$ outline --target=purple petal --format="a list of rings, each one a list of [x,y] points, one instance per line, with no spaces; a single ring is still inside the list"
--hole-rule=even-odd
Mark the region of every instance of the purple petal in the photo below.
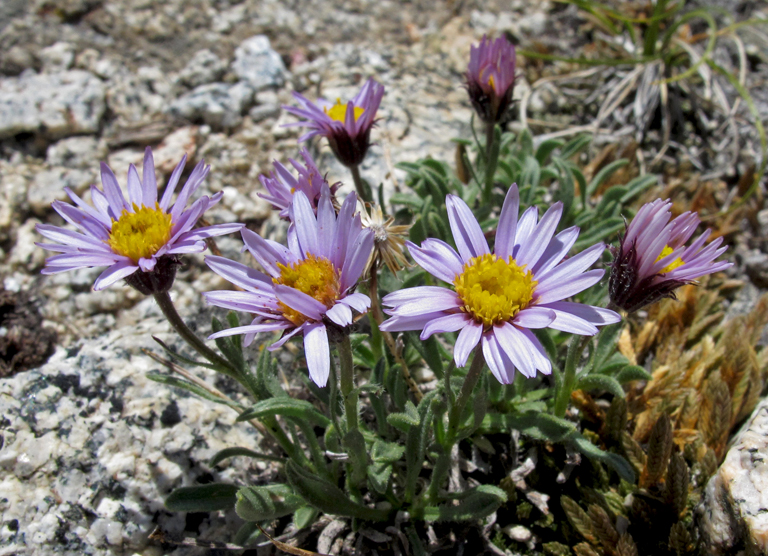
[[[453,236],[459,253],[465,263],[471,259],[489,253],[488,245],[483,233],[473,214],[465,202],[458,197],[453,195],[446,196],[446,206]]]
[[[600,258],[605,249],[604,243],[598,243],[561,263],[553,269],[537,276],[540,288],[547,288],[550,284],[555,285],[559,282],[565,282],[579,275],[586,270]]]
[[[585,335],[594,335],[597,331],[596,326],[602,326],[616,323],[621,321],[621,316],[617,313],[609,309],[571,302],[559,302],[547,304],[546,307],[556,312],[556,319],[550,326],[550,328],[567,332]]]
[[[555,320],[556,316],[555,312],[547,308],[532,306],[518,312],[512,322],[518,327],[536,329],[546,328]]]
[[[163,211],[167,212],[173,195],[187,160],[187,156],[185,153],[182,158],[173,171],[159,204]]]
[[[103,161],[101,164],[101,178],[104,189],[105,196],[109,205],[110,215],[113,219],[118,220],[126,206],[124,198],[117,180],[113,172]]]
[[[420,340],[425,340],[435,333],[455,332],[461,329],[467,325],[472,318],[466,313],[455,313],[433,319],[426,324],[420,336]]]
[[[96,280],[93,287],[93,291],[99,291],[130,275],[139,270],[139,268],[131,262],[120,262],[113,265],[100,274]]]
[[[288,286],[278,284],[274,286],[274,292],[278,299],[286,305],[313,320],[317,321],[321,320],[327,309],[323,304],[310,296],[300,291]]]
[[[383,300],[384,305],[392,306],[389,313],[395,316],[404,317],[450,310],[457,310],[462,303],[454,291],[444,288],[423,286],[403,290],[387,295]]]
[[[319,254],[317,224],[317,220],[309,200],[303,192],[297,191],[294,195],[294,199],[290,209],[291,219],[295,227],[300,248],[301,258],[305,258],[309,254]]]
[[[128,198],[128,203],[132,210],[133,205],[142,206],[143,194],[141,182],[137,169],[132,163],[129,166],[127,182]]]
[[[432,320],[446,316],[446,313],[440,312],[433,312],[420,315],[405,317],[396,316],[388,319],[380,326],[380,330],[391,332],[422,330]]]
[[[580,229],[575,226],[562,231],[556,235],[549,244],[537,263],[533,266],[531,270],[536,277],[543,275],[558,264],[567,254],[573,246],[579,234]]]
[[[141,270],[145,272],[150,272],[154,270],[157,261],[154,257],[146,258],[139,258],[138,264]]]
[[[145,148],[145,154],[143,162],[142,182],[143,200],[143,204],[148,207],[154,208],[157,202],[157,198],[158,188],[156,180],[154,162],[152,151],[150,147]]]
[[[231,283],[248,291],[263,293],[273,293],[273,284],[271,278],[263,273],[242,264],[223,257],[215,256],[205,256],[205,262],[211,270]]]
[[[455,362],[458,367],[464,367],[471,352],[477,345],[481,338],[483,330],[483,325],[475,322],[474,320],[470,320],[466,324],[460,331],[454,347],[454,358]]]
[[[264,294],[256,292],[245,292],[225,290],[217,290],[219,291],[204,292],[203,296],[209,304],[227,309],[252,313],[263,312],[265,309],[273,312],[278,310],[278,305],[274,295]]]
[[[278,263],[286,266],[295,261],[294,255],[287,249],[279,243],[261,238],[259,235],[246,228],[242,228],[241,233],[244,243],[259,264],[273,277],[279,277],[281,273]]]
[[[268,332],[286,329],[293,326],[291,323],[283,322],[277,323],[265,323],[253,325],[248,325],[226,329],[207,336],[209,340],[236,335],[255,333]]]
[[[320,387],[326,386],[330,371],[330,351],[326,328],[321,322],[317,322],[306,327],[304,334],[304,341],[305,355],[310,376],[313,381]]]
[[[210,166],[206,166],[202,159],[196,166],[179,194],[170,212],[174,221],[177,221],[182,213],[185,209],[188,201],[203,181],[210,170]]]
[[[179,236],[178,241],[202,240],[211,237],[223,235],[240,231],[244,226],[244,224],[238,223],[226,223],[198,228]]]
[[[327,310],[326,315],[330,320],[342,327],[345,327],[351,324],[353,320],[353,316],[350,307],[342,303],[336,303],[334,306]]]
[[[342,270],[340,278],[340,286],[342,291],[345,291],[357,283],[370,257],[374,243],[374,232],[370,229],[366,229],[359,233],[353,244],[349,249]]]
[[[533,358],[535,368],[544,375],[550,375],[552,371],[552,367],[545,350],[537,338],[530,330],[522,329],[520,332],[526,339],[528,343],[528,348]]]
[[[495,337],[499,345],[515,367],[525,376],[530,378],[536,375],[530,351],[525,338],[519,330],[511,324],[506,322],[494,326],[491,332]]]
[[[511,384],[514,379],[515,368],[512,362],[506,354],[501,348],[494,333],[491,331],[484,334],[482,340],[482,347],[485,360],[491,371],[498,381],[503,384]]]
[[[497,228],[494,250],[495,254],[500,258],[506,261],[513,255],[514,246],[519,210],[519,195],[517,184],[512,184],[507,193],[503,205]]]
[[[437,278],[451,284],[458,275],[462,273],[463,269],[463,264],[457,253],[447,244],[441,240],[433,239],[427,239],[422,244],[421,249],[409,241],[405,241],[411,255],[415,262],[425,270]]]
[[[348,306],[362,314],[368,311],[371,302],[369,297],[367,295],[360,293],[351,293],[338,301]]]
[[[522,243],[518,252],[514,257],[518,265],[526,265],[529,269],[534,266],[545,251],[553,236],[562,215],[563,205],[561,202],[557,202],[548,209],[529,237]]]
[[[595,269],[584,273],[577,277],[559,284],[553,284],[545,288],[539,285],[534,295],[536,304],[543,305],[562,300],[586,289],[597,283],[602,277],[605,272],[601,269]]]

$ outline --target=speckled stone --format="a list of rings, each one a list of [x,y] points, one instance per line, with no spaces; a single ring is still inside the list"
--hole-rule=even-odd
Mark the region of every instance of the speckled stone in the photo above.
[[[162,502],[175,487],[213,481],[243,484],[256,480],[267,466],[246,458],[233,458],[211,470],[205,462],[222,448],[235,446],[258,447],[259,435],[250,425],[235,423],[236,413],[227,406],[201,400],[181,391],[146,379],[149,371],[168,372],[140,351],[142,347],[160,351],[151,339],[152,333],[181,348],[149,298],[141,302],[146,316],[136,326],[113,330],[98,338],[81,341],[67,349],[59,348],[44,367],[0,381],[0,554],[67,555],[191,554],[188,549],[162,552],[148,537],[157,525],[172,534],[220,540],[230,538],[241,524],[233,512],[190,519],[183,513],[168,513]],[[203,369],[197,375],[231,395],[238,396],[236,387]],[[211,316],[205,312],[196,324],[204,329]]]
[[[748,556],[768,554],[768,400],[762,400],[735,440],[717,474],[711,478],[706,488],[704,499],[699,509],[701,531],[708,548],[707,554],[714,556],[737,554]]]

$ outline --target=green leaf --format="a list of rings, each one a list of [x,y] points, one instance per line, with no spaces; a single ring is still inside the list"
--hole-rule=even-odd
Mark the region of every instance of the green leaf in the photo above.
[[[576,386],[577,389],[586,390],[597,390],[606,391],[618,397],[624,397],[625,394],[621,385],[616,379],[610,376],[595,374],[590,374],[580,378]]]
[[[422,199],[416,195],[411,194],[395,193],[390,199],[390,204],[395,205],[402,205],[412,207],[415,211],[420,211],[424,203]]]
[[[235,408],[242,407],[237,403],[228,399],[218,397],[194,383],[177,377],[154,372],[147,372],[146,377],[150,380],[163,384],[183,389],[207,400]]]
[[[297,509],[293,517],[293,522],[297,529],[303,529],[312,525],[317,519],[319,514],[318,510],[310,506],[304,506]]]
[[[567,160],[585,148],[592,140],[591,135],[579,135],[567,143],[562,149],[560,155],[561,158]]]
[[[403,335],[408,344],[414,348],[421,356],[438,378],[442,378],[444,371],[443,361],[444,353],[441,351],[439,343],[433,335],[425,341],[420,340],[418,334],[411,332],[407,332]]]
[[[152,337],[153,340],[160,345],[163,350],[174,359],[187,364],[194,366],[198,366],[206,368],[213,370],[217,370],[219,368],[216,365],[187,358],[177,353],[173,350],[157,337],[153,336]]]
[[[358,518],[371,521],[386,521],[389,517],[390,511],[366,507],[353,501],[346,496],[342,490],[290,460],[285,467],[287,477],[294,491],[298,494],[308,503],[323,512],[332,515],[339,515]]]
[[[210,512],[220,510],[226,510],[232,508],[236,502],[236,497],[239,487],[231,484],[216,483],[210,484],[176,488],[165,500],[165,505],[168,510],[175,512]]]
[[[276,519],[292,513],[305,505],[304,500],[293,492],[290,486],[282,484],[275,484],[264,486],[251,486],[242,488],[237,491],[237,501],[235,507],[237,515],[247,521],[262,521]]]
[[[626,192],[620,200],[621,205],[625,205],[630,202],[644,191],[658,182],[658,176],[654,175],[645,175],[635,178],[625,185]]]
[[[419,416],[418,426],[411,427],[407,433],[406,444],[406,475],[405,498],[410,501],[415,492],[419,475],[424,464],[427,441],[431,430],[432,417],[435,409],[432,401],[438,401],[436,397],[442,392],[442,388],[437,388],[423,397],[417,409]]]
[[[288,397],[284,398],[271,398],[258,402],[243,412],[237,419],[237,421],[243,421],[279,415],[308,421],[318,426],[326,427],[330,424],[330,420],[316,409],[312,404],[307,401]]]
[[[597,342],[597,346],[594,353],[592,369],[599,369],[603,367],[608,360],[616,351],[618,339],[624,324],[620,322],[603,327],[598,335]]]
[[[244,358],[242,353],[241,338],[238,336],[225,336],[214,340],[219,350],[234,367],[242,372],[245,366]],[[214,334],[225,329],[222,323],[216,317],[212,317],[212,327]]]
[[[481,485],[462,493],[458,506],[451,503],[442,504],[436,507],[426,507],[424,517],[426,521],[440,521],[457,522],[481,519],[493,513],[507,501],[507,495],[502,489],[489,485]]]
[[[575,426],[570,422],[547,413],[529,412],[519,414],[509,414],[489,413],[484,418],[481,428],[482,432],[508,432],[512,430],[516,430],[525,435],[540,440],[546,440],[557,443],[576,431]]]
[[[538,147],[536,151],[535,157],[540,165],[544,165],[547,160],[549,156],[554,150],[563,146],[563,141],[559,139],[549,139],[542,142]]]
[[[618,232],[624,228],[624,222],[623,218],[617,217],[608,217],[610,218],[600,219],[600,223],[589,228],[587,232],[583,234],[575,244],[572,251],[581,251],[594,244],[604,240],[609,236]]]
[[[653,376],[642,367],[635,365],[627,365],[617,374],[616,379],[619,383],[624,384],[631,381],[638,380],[651,380]]]
[[[619,169],[629,164],[629,159],[619,159],[612,162],[603,167],[594,177],[589,184],[587,188],[588,195],[591,197],[608,178]]]
[[[418,426],[420,422],[420,417],[414,404],[409,399],[405,405],[405,413],[392,413],[387,416],[387,422],[392,426],[403,432],[407,433],[411,427]]]
[[[217,453],[209,460],[208,465],[213,467],[223,461],[232,457],[242,456],[269,461],[283,462],[284,458],[267,455],[242,447],[230,447],[222,450]]]
[[[374,442],[371,454],[372,461],[379,463],[393,463],[401,459],[405,452],[404,446],[398,444],[378,439]]]
[[[620,477],[630,483],[634,483],[635,479],[635,473],[630,463],[624,458],[616,454],[605,452],[593,444],[579,433],[575,432],[569,440],[578,451],[590,458],[599,460],[608,465],[616,471]]]

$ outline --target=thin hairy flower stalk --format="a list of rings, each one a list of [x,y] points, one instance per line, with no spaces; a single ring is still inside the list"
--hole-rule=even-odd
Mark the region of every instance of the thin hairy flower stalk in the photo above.
[[[379,331],[383,338],[390,352],[400,366],[401,370],[402,376],[418,403],[422,400],[423,394],[413,379],[411,374],[401,352],[397,348],[396,343],[392,334],[386,331]],[[378,271],[378,262],[374,262],[371,269],[369,285],[371,297],[371,313],[375,321],[378,329],[384,320],[384,318],[381,308],[377,283]]]
[[[433,470],[431,482],[428,489],[428,498],[432,503],[436,502],[440,487],[449,472],[453,447],[457,440],[463,412],[482,373],[485,363],[482,349],[476,349],[475,354],[459,394],[453,403],[449,405],[448,428],[442,450]],[[448,396],[450,403],[452,397]]]
[[[242,384],[247,387],[244,383],[238,369],[236,369],[225,359],[206,346],[202,340],[193,332],[186,325],[176,310],[168,292],[154,292],[154,297],[164,315],[177,333],[199,354],[216,366],[218,371],[235,379]]]
[[[485,186],[483,192],[483,202],[486,203],[490,202],[494,181],[495,174],[498,163],[499,147],[497,143],[496,131],[494,122],[486,122],[486,161]]]
[[[590,335],[578,337],[574,336],[571,341],[568,349],[561,388],[556,394],[555,399],[554,413],[556,417],[564,417],[566,413],[570,398],[576,383],[576,368],[580,359],[584,349],[591,339]]]
[[[359,433],[358,412],[358,394],[355,389],[354,380],[354,369],[351,342],[348,335],[344,334],[337,347],[339,358],[340,377],[339,384],[344,404],[348,435]],[[352,467],[351,484],[355,487],[365,481],[367,456],[364,443],[358,445],[354,443],[349,448],[357,453],[350,455]]]
[[[178,365],[169,360],[163,358],[151,351],[143,348],[142,351],[151,358],[214,396],[227,402],[238,414],[242,414],[246,410],[234,404],[237,403],[220,391]],[[267,425],[255,419],[248,421],[261,433],[265,436],[272,436],[282,449],[287,454],[291,457],[297,452],[294,446],[276,422],[272,421]],[[277,458],[270,456],[261,456],[264,458],[282,462],[284,458]]]
[[[354,165],[349,167],[352,175],[356,191],[361,200],[367,203],[371,203],[374,201],[371,197],[370,192],[364,183],[361,177],[359,169],[359,165]]]

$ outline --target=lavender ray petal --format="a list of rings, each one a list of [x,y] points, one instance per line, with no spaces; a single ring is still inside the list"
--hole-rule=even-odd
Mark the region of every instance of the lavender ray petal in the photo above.
[[[556,313],[548,308],[533,306],[525,309],[517,313],[512,322],[518,327],[534,329],[539,329],[548,327],[556,318]]]
[[[342,303],[337,302],[334,306],[327,310],[326,315],[333,322],[342,327],[349,326],[353,321],[353,316],[350,307]]]
[[[498,257],[506,261],[513,255],[516,232],[519,210],[519,193],[517,184],[512,184],[507,193],[503,205],[497,228],[494,252]]]
[[[308,295],[300,291],[285,285],[278,284],[274,286],[275,294],[279,300],[289,307],[297,311],[303,315],[315,321],[320,321],[327,310],[325,305]]]
[[[128,262],[119,262],[113,265],[100,274],[93,286],[93,291],[99,291],[132,274],[140,269],[130,261]]]
[[[433,319],[428,322],[424,327],[420,337],[422,341],[426,340],[433,334],[438,333],[455,332],[465,327],[470,322],[471,318],[465,313],[455,313]]]
[[[486,254],[489,254],[488,244],[480,227],[471,211],[464,201],[458,197],[453,195],[446,196],[446,204],[451,230],[460,255],[464,262],[468,262],[472,258]]]
[[[172,173],[159,204],[161,209],[167,213],[172,198],[186,163],[187,157],[185,153],[182,158],[175,168]]]
[[[318,322],[307,326],[304,333],[304,342],[305,354],[310,377],[319,387],[325,387],[330,373],[330,351],[326,328],[322,323]]]
[[[477,345],[481,338],[483,330],[483,325],[477,323],[471,319],[460,331],[454,347],[454,361],[458,367],[464,367],[471,352]]]
[[[548,287],[543,287],[539,285],[534,295],[536,304],[543,305],[562,300],[586,289],[597,283],[603,276],[605,270],[599,269],[595,269],[586,272],[566,282],[559,284],[553,284]]]

